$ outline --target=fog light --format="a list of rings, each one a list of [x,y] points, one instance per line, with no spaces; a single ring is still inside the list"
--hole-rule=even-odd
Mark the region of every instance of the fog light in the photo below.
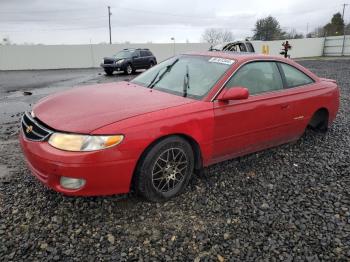
[[[70,189],[78,189],[84,186],[86,182],[84,179],[73,178],[67,177],[62,176],[60,179],[60,184],[63,188]]]

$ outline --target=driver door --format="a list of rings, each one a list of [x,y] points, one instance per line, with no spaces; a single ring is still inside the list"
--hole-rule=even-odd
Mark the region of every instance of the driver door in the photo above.
[[[214,101],[214,119],[215,123],[214,132],[213,162],[217,162],[260,150],[279,144],[284,141],[288,140],[288,116],[291,105],[285,101],[283,94],[283,82],[276,63],[272,61],[258,61],[249,63],[241,67],[227,83],[224,88],[244,87],[248,88],[250,94],[249,98],[244,100],[220,101]]]

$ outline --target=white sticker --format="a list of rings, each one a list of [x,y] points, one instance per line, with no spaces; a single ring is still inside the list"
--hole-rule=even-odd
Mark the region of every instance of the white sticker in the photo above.
[[[213,57],[209,59],[209,62],[216,63],[224,64],[229,65],[235,64],[234,63],[235,61],[234,60],[221,58],[215,57]]]

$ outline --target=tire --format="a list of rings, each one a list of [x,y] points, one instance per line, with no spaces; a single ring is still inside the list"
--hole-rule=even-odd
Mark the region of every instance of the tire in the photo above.
[[[104,70],[106,74],[106,75],[111,76],[113,74],[113,70],[109,69],[104,69]]]
[[[149,65],[149,68],[152,68],[154,66],[154,62],[152,60]]]
[[[139,163],[135,176],[135,188],[137,193],[148,200],[155,202],[167,200],[181,193],[186,187],[192,175],[194,167],[194,155],[190,144],[185,140],[178,136],[172,136],[162,140],[153,146],[146,154]]]
[[[309,125],[313,131],[321,133],[326,133],[328,130],[328,121],[329,115],[328,111],[324,109],[321,109],[316,112],[315,113],[311,119]]]
[[[134,70],[131,64],[128,64],[125,69],[125,71],[124,69],[125,74],[130,75],[134,72]]]

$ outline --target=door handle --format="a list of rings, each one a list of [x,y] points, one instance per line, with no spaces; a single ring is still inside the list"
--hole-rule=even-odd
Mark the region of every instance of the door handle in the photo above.
[[[284,110],[289,108],[291,106],[289,104],[285,104],[281,106],[281,110],[282,108]]]

